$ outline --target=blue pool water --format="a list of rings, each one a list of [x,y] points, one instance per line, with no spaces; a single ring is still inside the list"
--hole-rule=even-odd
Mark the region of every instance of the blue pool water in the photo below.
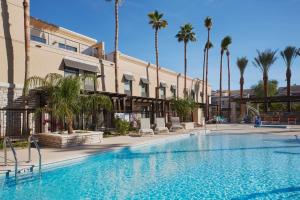
[[[292,136],[278,136],[262,134],[238,135],[222,135],[214,134],[210,135],[189,136],[181,139],[155,145],[133,148],[126,148],[118,151],[100,154],[92,156],[71,165],[45,170],[40,178],[35,176],[21,179],[16,184],[12,181],[0,182],[0,200],[29,199],[57,200],[96,199],[208,199],[232,199],[236,200],[261,199],[300,199],[300,142]]]

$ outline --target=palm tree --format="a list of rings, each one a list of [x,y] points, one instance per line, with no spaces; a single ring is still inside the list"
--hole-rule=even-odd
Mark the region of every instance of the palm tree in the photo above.
[[[24,81],[22,94],[23,96],[23,105],[25,110],[24,115],[25,116],[27,116],[28,115],[27,110],[27,106],[28,102],[27,101],[26,84],[26,80],[28,79],[30,72],[30,17],[29,4],[29,0],[25,0],[23,1],[24,19],[24,30],[25,56],[25,64]],[[29,133],[27,117],[24,117],[23,120],[23,127],[25,133]]]
[[[204,94],[208,93],[207,92],[207,86],[206,82],[208,81],[208,78],[206,78],[208,75],[208,68],[206,68],[206,61],[207,49],[213,48],[213,45],[210,41],[208,44],[207,42],[204,48],[204,52],[203,65],[203,74],[202,81],[203,79],[202,90],[202,102],[204,102]],[[205,94],[205,99],[207,99],[206,96]]]
[[[230,85],[231,83],[230,68],[230,52],[228,47],[232,42],[231,38],[229,42],[228,40],[229,43],[227,45],[226,54],[227,58],[228,74],[228,119],[230,123],[231,120],[231,89]]]
[[[162,19],[163,15],[164,14],[157,12],[159,11],[155,11],[148,14],[149,19],[149,23],[155,31],[155,46],[156,64],[156,79],[157,77],[156,99],[158,99],[158,95],[159,81],[159,68],[158,51],[158,31],[163,28],[166,28],[168,24],[167,21]]]
[[[74,115],[83,110],[92,112],[93,108],[100,106],[109,110],[113,107],[110,99],[106,96],[94,94],[92,95],[80,94],[84,77],[74,76],[64,77],[58,74],[52,73],[54,74],[49,74],[44,78],[36,76],[31,77],[27,79],[26,90],[37,88],[40,88],[44,93],[47,98],[47,106],[41,109],[42,111],[49,112],[55,117],[62,121],[66,120],[67,128],[69,134],[73,133],[73,121]]]
[[[205,58],[206,65],[205,69],[206,73],[205,80],[205,86],[206,104],[205,108],[206,118],[208,121],[209,117],[209,107],[208,90],[208,67],[209,49],[210,48],[214,47],[213,46],[210,41],[210,31],[212,27],[213,23],[212,24],[212,19],[210,17],[206,17],[204,21],[204,24],[207,29],[207,34],[208,32],[206,45],[209,47],[208,49],[207,47],[206,50],[206,60]]]
[[[237,61],[237,65],[239,69],[240,73],[240,97],[241,99],[243,98],[243,94],[244,78],[244,74],[246,67],[248,63],[248,59],[245,57],[240,57],[242,58],[238,58]]]
[[[286,50],[281,51],[280,54],[282,57],[286,65],[286,71],[287,89],[287,96],[290,97],[291,83],[291,75],[292,77],[291,68],[293,63],[295,59],[298,55],[298,50],[297,48],[292,46],[289,46],[284,49]],[[287,108],[288,108],[288,112],[291,112],[291,103],[292,102],[288,101]]]
[[[264,92],[264,107],[266,113],[268,110],[267,100],[268,94],[268,74],[271,67],[277,59],[276,55],[277,51],[273,51],[270,49],[266,49],[268,50],[262,51],[262,52],[257,50],[257,57],[254,59],[253,64],[253,65],[259,69],[260,69],[263,74]]]
[[[222,107],[222,103],[221,105],[222,99],[222,72],[223,56],[224,52],[228,50],[228,47],[231,43],[231,38],[230,36],[226,36],[225,39],[224,37],[221,43],[221,51],[220,68],[220,76],[219,93],[220,93],[219,96],[219,116],[221,116],[222,112],[221,113]]]
[[[118,53],[119,35],[119,6],[122,1],[123,0],[114,0],[115,16],[115,32],[114,49],[114,54],[115,72],[115,92],[117,93],[119,92],[118,75]],[[105,0],[108,1],[114,1],[112,0]]]
[[[189,23],[186,24],[180,27],[180,30],[175,37],[177,38],[178,42],[184,42],[184,96],[187,97],[186,76],[187,78],[187,46],[188,42],[195,42],[196,40],[195,32],[193,32],[193,26]]]

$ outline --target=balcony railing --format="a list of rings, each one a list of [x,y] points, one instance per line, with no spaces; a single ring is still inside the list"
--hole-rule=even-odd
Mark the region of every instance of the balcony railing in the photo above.
[[[90,56],[97,57],[98,53],[97,49],[81,43],[50,33],[37,28],[31,27],[31,40],[39,43],[48,45],[54,47],[67,50],[72,52],[76,52],[82,54]]]

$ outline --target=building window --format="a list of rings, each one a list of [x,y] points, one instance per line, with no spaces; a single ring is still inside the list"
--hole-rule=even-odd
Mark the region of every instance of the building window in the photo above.
[[[74,68],[66,67],[64,69],[64,75],[65,77],[72,76],[78,76],[79,74],[79,70]]]
[[[176,88],[175,87],[171,87],[171,90],[170,88],[172,95],[173,96],[171,97],[176,98],[177,94],[176,93]]]
[[[141,84],[141,96],[144,97],[148,97],[149,95],[149,91],[148,93],[149,89],[148,84],[142,83]]]
[[[85,70],[84,74],[86,77],[84,81],[84,88],[85,90],[89,90],[90,91],[95,90],[95,78],[94,80],[95,73],[86,71]]]
[[[132,94],[132,81],[130,80],[124,80],[124,93],[127,95],[131,96]]]
[[[70,51],[77,52],[77,48],[72,46],[61,43],[59,43],[59,48],[65,49]]]
[[[166,88],[164,87],[160,87],[159,90],[159,96],[161,99],[165,99],[166,97]]]
[[[31,36],[31,40],[34,41],[41,43],[46,44],[46,39],[38,36],[32,35]]]

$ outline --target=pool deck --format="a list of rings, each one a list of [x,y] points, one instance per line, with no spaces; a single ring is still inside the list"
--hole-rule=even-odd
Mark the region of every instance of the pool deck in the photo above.
[[[99,153],[106,151],[113,150],[124,147],[142,145],[149,143],[155,143],[160,141],[178,137],[188,134],[193,131],[188,131],[177,133],[172,133],[168,135],[159,135],[143,137],[120,136],[114,137],[104,138],[103,142],[98,144],[93,144],[67,148],[51,148],[45,147],[41,148],[42,158],[42,164],[44,165],[83,157]],[[251,134],[260,133],[280,135],[300,135],[300,125],[293,126],[289,126],[289,129],[275,128],[253,128],[253,125],[229,124],[223,124],[221,125],[207,125],[207,129],[212,131],[212,133],[214,132],[226,134]],[[28,156],[28,152],[27,148],[23,149],[16,149],[17,156],[20,162],[19,169],[26,168],[26,165],[38,165],[38,157],[36,149],[32,149],[32,163],[27,163]],[[0,152],[0,172],[2,170],[13,169],[13,162],[9,162],[9,166],[3,166],[3,149]],[[12,152],[8,151],[8,159],[13,160]],[[193,130],[198,131],[203,130],[203,128]]]

